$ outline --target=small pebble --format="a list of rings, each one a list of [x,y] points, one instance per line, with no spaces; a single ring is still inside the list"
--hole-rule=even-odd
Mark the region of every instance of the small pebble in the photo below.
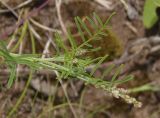
[[[138,19],[139,15],[138,16],[138,11],[132,6],[128,4],[127,15],[130,20],[133,20]]]

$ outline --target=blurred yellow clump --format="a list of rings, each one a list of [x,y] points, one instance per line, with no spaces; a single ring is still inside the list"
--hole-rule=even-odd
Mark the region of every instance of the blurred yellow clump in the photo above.
[[[121,41],[116,35],[115,33],[108,29],[105,30],[105,31],[107,35],[108,36],[102,36],[102,39],[98,40],[91,41],[91,45],[92,43],[93,47],[98,48],[96,47],[101,47],[101,49],[92,53],[88,54],[90,55],[94,58],[102,56],[105,56],[107,54],[109,55],[109,59],[112,59],[117,57],[121,55],[123,51],[123,45]]]

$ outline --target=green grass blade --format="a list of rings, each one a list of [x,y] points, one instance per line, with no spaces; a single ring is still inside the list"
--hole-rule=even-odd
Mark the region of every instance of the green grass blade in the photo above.
[[[130,81],[134,79],[133,75],[129,75],[124,78],[120,80],[116,80],[115,82],[116,84],[120,84]]]
[[[109,35],[105,32],[102,31],[98,33],[99,35],[103,36],[107,36]]]
[[[104,26],[102,21],[100,17],[94,12],[93,14],[96,19],[101,26],[102,28]]]
[[[75,40],[73,37],[73,36],[68,28],[68,39],[70,43],[73,50],[75,50],[77,47]]]
[[[35,39],[31,30],[29,31],[31,40],[32,49],[32,53],[35,54],[36,52]]]
[[[1,55],[4,59],[5,57],[6,62],[9,61],[15,61],[15,60],[10,54],[6,47],[5,43],[2,41],[0,41],[0,57]]]
[[[82,30],[82,29],[77,17],[75,17],[75,21],[77,29],[78,29],[78,33],[79,33],[81,38],[84,44],[85,41],[85,45],[89,47],[91,47],[93,46],[87,43],[89,42],[86,42],[86,39],[83,31]]]
[[[112,86],[117,77],[120,73],[123,67],[123,64],[119,66],[116,71],[111,80],[111,86]]]
[[[109,19],[108,17],[105,23],[104,26],[108,25],[111,19],[116,13],[114,12],[109,16]]]
[[[98,48],[88,49],[88,52],[95,52],[101,50],[101,47],[96,47]]]
[[[10,65],[10,75],[7,85],[8,88],[12,88],[10,87],[12,86],[14,81],[16,77],[16,65]]]
[[[88,28],[87,27],[85,23],[78,17],[77,18],[78,22],[82,25],[80,26],[84,28],[83,29],[87,32],[90,37],[92,36],[92,34]]]
[[[106,68],[101,77],[103,80],[104,78],[104,77],[108,75],[113,69],[115,66],[115,64],[111,64],[111,66],[110,64],[108,68],[107,66],[107,70]]]
[[[100,59],[100,60],[95,66],[91,72],[91,74],[89,75],[93,76],[93,75],[98,68],[99,68],[100,64],[102,64],[104,60],[109,56],[107,55],[105,55],[105,56]]]
[[[55,39],[56,43],[59,48],[59,50],[61,49],[65,49],[64,50],[67,54],[68,50],[67,52],[67,47],[65,46],[62,38],[59,33],[55,33]]]
[[[96,32],[98,30],[98,26],[96,24],[92,19],[87,16],[86,17],[86,18],[94,29]]]
[[[83,32],[79,23],[77,17],[75,17],[75,21],[78,31],[79,34],[80,32],[80,35],[84,43],[86,40],[84,34],[84,32]]]
[[[27,31],[28,26],[28,22],[26,21],[23,26],[21,35],[18,41],[15,46],[11,49],[11,52],[14,52],[18,47],[23,40]]]

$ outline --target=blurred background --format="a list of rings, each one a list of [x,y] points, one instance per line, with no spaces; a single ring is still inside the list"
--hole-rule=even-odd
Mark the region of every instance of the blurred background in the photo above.
[[[114,12],[116,13],[111,19],[108,25],[109,29],[108,35],[101,40],[92,43],[95,47],[100,45],[102,48],[99,52],[88,54],[94,58],[108,54],[112,56],[102,64],[100,69],[96,71],[96,76],[101,75],[101,71],[110,64],[114,64],[118,65],[123,64],[125,65],[120,77],[122,77],[127,74],[133,74],[135,79],[119,86],[129,90],[131,96],[142,102],[142,108],[136,108],[132,105],[125,103],[123,100],[117,99],[109,95],[104,91],[89,85],[85,86],[82,80],[63,80],[62,86],[55,78],[55,74],[48,70],[42,70],[38,71],[32,75],[32,79],[27,90],[23,100],[19,100],[29,76],[30,70],[25,66],[20,64],[17,68],[17,78],[12,88],[7,90],[6,85],[9,75],[9,70],[4,66],[0,67],[0,118],[6,118],[7,114],[14,108],[18,101],[22,101],[10,118],[159,118],[160,116],[160,41],[159,6],[160,0],[0,0],[0,40],[5,40],[7,45],[7,49],[14,53],[23,54],[28,54],[35,53],[42,54],[42,58],[49,57],[55,53],[52,40],[54,41],[54,35],[56,31],[61,34],[66,44],[67,44],[67,28],[69,27],[79,43],[79,35],[75,29],[74,17],[78,16],[84,20],[85,20],[85,16],[92,16],[93,12],[97,13],[104,22]],[[25,22],[27,19],[28,23],[28,29],[23,32]],[[34,50],[31,44],[34,40],[35,45]],[[0,63],[4,61],[0,58]],[[26,36],[22,36],[23,33]]]

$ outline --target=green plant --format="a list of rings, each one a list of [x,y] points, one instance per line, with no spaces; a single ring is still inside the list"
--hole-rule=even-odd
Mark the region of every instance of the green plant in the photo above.
[[[145,2],[143,14],[143,23],[145,27],[149,29],[150,28],[158,21],[158,17],[156,13],[156,10],[160,4],[160,0],[146,0]]]
[[[7,85],[10,89],[15,79],[16,75],[16,68],[18,64],[21,64],[26,65],[32,70],[38,70],[43,68],[46,69],[52,70],[56,75],[58,80],[65,79],[71,79],[75,78],[79,79],[83,81],[87,84],[89,84],[93,85],[98,88],[101,88],[111,94],[115,97],[124,99],[127,103],[133,104],[137,107],[138,107],[142,106],[140,102],[136,101],[136,99],[131,97],[127,95],[128,91],[122,88],[117,88],[117,85],[124,83],[133,79],[134,78],[130,75],[120,80],[118,79],[118,75],[119,75],[122,69],[123,65],[122,65],[116,69],[113,76],[110,81],[104,81],[102,78],[106,76],[112,71],[113,71],[114,66],[112,65],[105,69],[103,74],[102,77],[95,77],[94,74],[95,72],[100,66],[103,62],[108,56],[109,55],[107,55],[93,59],[88,56],[84,56],[85,53],[100,50],[100,47],[97,47],[95,50],[90,43],[91,41],[96,40],[101,40],[102,36],[106,36],[107,34],[104,29],[107,29],[107,25],[111,17],[103,23],[99,16],[94,13],[93,15],[96,20],[96,22],[90,18],[88,16],[87,18],[89,22],[94,29],[94,32],[91,32],[86,25],[79,17],[75,17],[75,22],[79,33],[83,41],[81,45],[77,45],[75,40],[73,36],[70,31],[69,29],[68,32],[68,39],[70,43],[71,47],[67,47],[64,43],[62,38],[60,34],[58,33],[55,34],[55,39],[56,45],[55,49],[57,53],[52,57],[48,58],[41,58],[39,54],[20,54],[12,53],[8,51],[4,42],[0,40],[0,57],[1,57],[3,61],[2,62],[10,68],[10,77]],[[25,23],[22,31],[25,31],[27,27],[28,24],[26,20],[26,23]],[[89,67],[92,66],[89,73],[85,70]],[[98,24],[95,23],[98,22]]]

